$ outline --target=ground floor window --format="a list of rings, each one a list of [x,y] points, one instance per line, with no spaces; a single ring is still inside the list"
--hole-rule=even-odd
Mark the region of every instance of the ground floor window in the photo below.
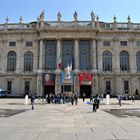
[[[110,94],[111,92],[111,81],[106,81],[106,94]]]
[[[127,93],[129,92],[129,81],[124,81],[124,92]]]
[[[29,81],[25,81],[25,95],[29,95],[30,89],[30,82]]]
[[[12,81],[8,81],[7,84],[7,93],[10,94],[12,93]]]

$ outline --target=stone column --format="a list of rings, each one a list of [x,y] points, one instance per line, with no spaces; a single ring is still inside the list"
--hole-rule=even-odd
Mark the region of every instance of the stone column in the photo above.
[[[21,50],[23,43],[23,38],[21,38],[21,39],[17,41],[17,46],[20,46],[18,47],[17,48],[17,56],[16,69],[16,73],[21,73],[19,72],[24,71],[24,64],[23,61],[24,63],[24,53],[23,55],[23,59],[22,57]],[[23,65],[20,64],[23,63],[23,64]]]
[[[136,55],[134,49],[134,39],[130,38],[132,39],[129,39],[129,46],[130,50],[129,57],[129,65],[130,71],[131,73],[135,73],[137,68],[136,65]]]
[[[118,39],[114,39],[113,42],[114,40],[114,57],[112,63],[113,68],[116,73],[120,73],[120,59],[119,46],[120,46],[119,41]]]
[[[43,83],[42,74],[39,73],[37,76],[37,95],[44,93],[43,92]]]
[[[63,60],[59,60],[63,58],[60,57],[61,53],[61,43],[59,38],[57,41],[57,48],[56,52],[57,50],[56,55],[56,68],[59,69],[60,69],[58,65],[59,65],[59,61],[63,62],[61,61]]]
[[[42,71],[43,69],[43,63],[44,57],[43,57],[45,53],[45,50],[43,45],[43,41],[44,40],[40,39],[39,46],[39,70]]]
[[[55,84],[55,94],[60,93],[61,93],[61,71],[59,67],[59,62],[61,61],[62,64],[61,48],[61,43],[60,39],[57,39],[57,43],[56,54],[56,71]]]
[[[77,70],[79,69],[79,46],[78,39],[75,40],[74,51],[74,60],[75,66],[74,64],[74,69]]]
[[[103,70],[101,69],[103,68],[102,65],[102,55],[101,46],[102,40],[100,39],[98,39],[98,43],[97,52],[98,59],[97,57],[98,61],[98,71],[100,74]]]
[[[91,54],[92,59],[91,64],[92,62],[92,66],[93,72],[96,72],[97,67],[96,66],[96,42],[94,38],[92,41],[91,51],[92,55]]]

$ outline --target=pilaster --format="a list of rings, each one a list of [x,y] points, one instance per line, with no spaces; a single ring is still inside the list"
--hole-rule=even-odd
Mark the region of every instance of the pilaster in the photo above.
[[[79,69],[79,46],[78,39],[75,40],[74,51],[74,59],[75,65],[75,69]]]

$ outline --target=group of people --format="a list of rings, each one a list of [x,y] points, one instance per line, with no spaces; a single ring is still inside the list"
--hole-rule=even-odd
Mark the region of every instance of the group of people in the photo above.
[[[67,94],[63,93],[65,94],[46,94],[45,98],[43,95],[41,95],[39,96],[38,101],[40,102],[44,102],[46,100],[47,103],[50,104],[60,104],[71,103],[73,106],[74,104],[77,105],[78,103],[78,95],[73,93],[74,94]],[[96,110],[99,109],[100,98],[97,93],[96,96],[93,98],[92,96],[92,100],[90,97],[90,102],[92,102],[93,106],[93,112],[94,112],[98,111]],[[35,96],[33,95],[31,95],[31,100],[32,110],[34,110],[35,98]],[[83,96],[83,102],[84,102],[86,97],[84,93]]]
[[[53,94],[49,93],[51,94],[46,94],[45,97],[40,95],[39,98],[40,103],[42,101],[43,103],[45,99],[47,103],[50,104],[50,103],[55,104],[63,104],[71,102],[72,106],[75,102],[75,105],[79,104],[78,103],[78,98],[77,94],[64,94],[66,93],[62,94],[58,94],[60,93],[54,94]]]

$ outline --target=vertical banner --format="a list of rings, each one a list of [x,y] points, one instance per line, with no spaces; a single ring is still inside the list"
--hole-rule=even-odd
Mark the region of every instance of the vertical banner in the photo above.
[[[68,78],[66,73],[67,72],[63,71],[61,73],[61,84],[73,84],[74,79],[74,75],[72,71],[70,72],[70,76]]]
[[[84,73],[80,73],[79,80],[80,80],[80,84],[91,85],[92,81],[92,74],[91,73],[87,73],[83,72]]]
[[[44,85],[55,85],[55,74],[53,73],[46,73],[44,76]]]

